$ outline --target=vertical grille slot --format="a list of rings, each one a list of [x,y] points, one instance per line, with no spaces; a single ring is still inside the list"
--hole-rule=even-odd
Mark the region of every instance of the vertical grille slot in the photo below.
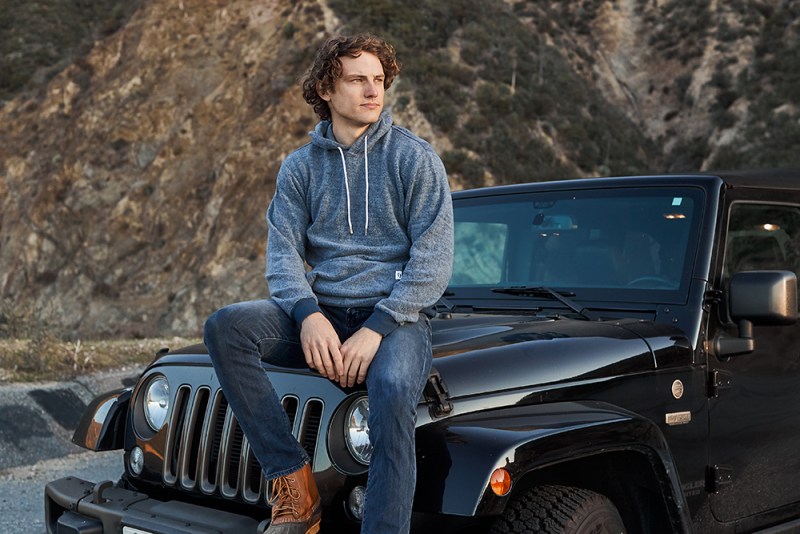
[[[168,429],[167,438],[165,446],[165,455],[163,469],[163,478],[165,483],[169,485],[174,485],[177,481],[179,472],[178,467],[181,450],[184,448],[183,439],[183,428],[184,428],[190,390],[188,386],[182,386],[177,390]]]
[[[323,411],[323,403],[316,399],[311,399],[306,404],[304,410],[302,424],[298,440],[303,447],[313,463]]]
[[[214,396],[214,400],[206,417],[203,433],[203,444],[199,471],[200,487],[203,492],[210,494],[216,490],[218,481],[219,461],[228,403],[219,389]]]
[[[244,436],[233,414],[232,410],[228,408],[226,415],[222,441],[220,449],[219,468],[219,482],[221,494],[225,497],[232,498],[237,497],[239,471],[239,467],[241,460],[241,455]]]
[[[252,503],[256,503],[259,499],[263,488],[264,478],[260,466],[251,449],[247,440],[245,440],[242,455],[243,460],[240,465],[242,474],[241,479],[241,491],[243,499],[247,502]]]
[[[287,416],[289,421],[289,426],[293,431],[299,404],[298,398],[291,396],[287,396],[282,399],[282,405]]]
[[[182,487],[189,490],[194,489],[199,473],[199,458],[204,427],[204,423],[210,395],[210,390],[206,388],[199,388],[196,393],[191,403],[191,407],[187,414],[183,440],[184,445],[180,452],[180,482]]]

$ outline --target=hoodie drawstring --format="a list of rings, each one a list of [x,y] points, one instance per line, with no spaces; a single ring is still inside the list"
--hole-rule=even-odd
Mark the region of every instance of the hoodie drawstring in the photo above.
[[[344,174],[345,182],[347,206],[347,215],[349,230],[349,232],[352,236],[353,232],[351,217],[350,200],[350,195],[348,177],[345,158],[343,151],[341,147],[337,147],[339,151],[341,156]]]
[[[364,230],[365,236],[368,232],[369,216],[369,183],[368,160],[367,143],[368,139],[365,135],[364,147],[365,169],[365,223]],[[340,153],[344,173],[346,194],[347,206],[347,215],[349,232],[352,236],[353,232],[351,214],[351,205],[349,183],[345,157],[344,153],[341,147],[337,147]]]
[[[365,134],[364,147],[364,154],[365,176],[365,222],[364,233],[366,236],[368,232],[369,216],[369,182],[368,159],[367,147],[368,143],[368,138]]]

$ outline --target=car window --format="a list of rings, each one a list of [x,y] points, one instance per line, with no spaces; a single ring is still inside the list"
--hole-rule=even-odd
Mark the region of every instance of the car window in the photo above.
[[[736,203],[731,206],[725,252],[725,258],[723,270],[723,280],[728,281],[735,272],[753,270],[789,270],[798,273],[798,246],[800,246],[800,207],[788,205],[744,203]]]
[[[474,285],[497,284],[502,280],[503,264],[508,233],[508,225],[501,222],[487,222],[483,223],[464,221],[455,225],[454,234],[455,243],[454,266],[451,283],[458,285]]]
[[[686,287],[695,250],[703,203],[702,190],[690,188],[647,187],[636,188],[554,191],[462,199],[454,202],[455,232],[455,253],[451,287],[542,286],[572,290],[586,289],[615,290],[613,295],[621,295],[618,289],[636,290],[676,291]]]

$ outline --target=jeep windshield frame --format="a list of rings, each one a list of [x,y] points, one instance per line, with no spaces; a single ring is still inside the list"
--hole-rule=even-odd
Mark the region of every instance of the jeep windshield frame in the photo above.
[[[687,299],[704,216],[706,190],[690,185],[637,185],[624,187],[556,188],[454,198],[455,254],[453,272],[448,289],[448,299],[458,306],[470,305],[496,309],[562,306],[548,295],[524,294],[503,288],[526,287],[545,287],[562,294],[570,294],[570,300],[586,308],[624,309],[646,307],[651,310],[654,304],[684,304]]]

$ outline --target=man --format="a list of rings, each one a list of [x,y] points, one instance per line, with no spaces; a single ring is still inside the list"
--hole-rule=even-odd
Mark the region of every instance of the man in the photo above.
[[[372,534],[409,532],[416,471],[414,440],[416,410],[431,364],[431,335],[429,318],[450,277],[453,248],[452,204],[444,166],[430,146],[406,130],[392,125],[390,114],[383,111],[385,93],[399,71],[392,46],[376,37],[359,35],[328,40],[320,49],[303,86],[304,97],[322,120],[311,134],[311,142],[287,156],[279,171],[275,194],[268,210],[267,280],[272,299],[235,304],[217,311],[206,323],[205,340],[223,390],[267,478],[273,481],[271,533],[317,533],[320,521],[320,501],[307,455],[290,433],[288,420],[260,362],[291,366],[306,364],[344,388],[366,382],[370,405],[369,427],[373,453],[368,479],[362,532]]]

